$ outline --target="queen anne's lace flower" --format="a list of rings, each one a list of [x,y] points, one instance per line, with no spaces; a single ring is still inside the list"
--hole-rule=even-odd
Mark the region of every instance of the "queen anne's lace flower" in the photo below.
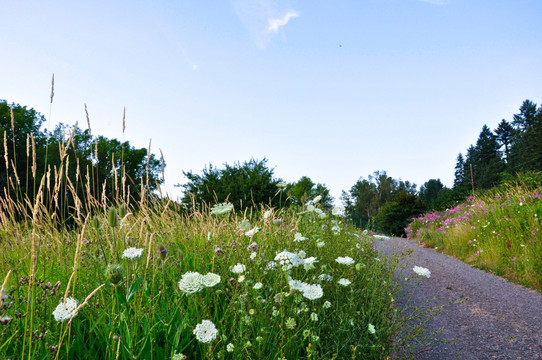
[[[351,284],[351,281],[347,279],[343,278],[341,278],[338,282],[340,285],[347,286]]]
[[[303,262],[299,256],[298,255],[285,250],[275,256],[274,260],[278,262],[279,265],[283,267],[283,269],[288,270],[292,268],[292,267],[296,267],[303,264]]]
[[[424,276],[425,277],[430,278],[431,273],[429,269],[423,267],[415,266],[414,265],[413,271],[420,276]]]
[[[131,260],[133,260],[141,257],[142,253],[143,253],[144,249],[140,248],[137,248],[131,247],[124,250],[122,257],[127,258]]]
[[[201,277],[201,284],[206,287],[212,287],[216,285],[220,282],[221,278],[219,275],[212,273],[207,273],[207,274]]]
[[[355,262],[351,257],[347,256],[345,257],[338,257],[335,261],[341,264],[347,265],[351,265],[355,263]]]
[[[303,288],[302,292],[304,297],[310,300],[313,300],[321,298],[323,296],[323,292],[322,288],[319,284],[309,285],[308,284]]]
[[[78,304],[77,300],[70,297],[67,297],[64,302],[59,303],[55,309],[52,313],[56,321],[62,322],[71,318],[76,315],[76,311]]]
[[[193,332],[196,336],[197,340],[201,342],[206,343],[213,341],[218,335],[218,331],[212,321],[208,320],[204,320],[199,324],[197,324]]]
[[[246,269],[245,265],[239,263],[235,265],[234,265],[231,270],[234,273],[238,274],[242,273],[246,271]]]
[[[214,205],[211,209],[211,214],[214,215],[223,215],[227,214],[232,211],[233,211],[233,205],[230,203],[222,203]]]
[[[250,237],[254,236],[258,231],[259,233],[259,227],[256,227],[250,230],[245,232],[245,236],[249,236]]]
[[[264,285],[260,282],[256,282],[258,283],[254,284],[253,288],[256,290],[261,289],[263,286]]]
[[[180,290],[186,293],[190,293],[191,294],[199,291],[203,289],[204,285],[202,284],[202,280],[203,276],[197,272],[188,272],[183,274],[180,281],[179,280],[178,286]]]
[[[319,274],[318,279],[321,281],[330,281],[334,278],[330,275],[325,273],[320,275]]]

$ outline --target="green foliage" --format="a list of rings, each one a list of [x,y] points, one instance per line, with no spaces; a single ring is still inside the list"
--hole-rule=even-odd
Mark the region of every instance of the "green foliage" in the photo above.
[[[405,235],[405,229],[412,218],[421,214],[428,208],[417,195],[402,191],[395,196],[393,200],[384,204],[374,219],[378,229],[387,234],[398,236],[402,236]]]
[[[290,200],[290,204],[296,206],[304,206],[318,196],[322,196],[319,202],[322,208],[329,210],[333,205],[333,199],[328,188],[324,185],[319,183],[315,184],[308,176],[303,176],[296,182],[287,185],[285,192],[287,193]]]
[[[201,175],[190,172],[183,172],[189,181],[185,184],[181,185],[184,189],[184,195],[182,199],[183,206],[188,209],[201,209],[206,205],[222,202],[228,202],[234,205],[237,210],[243,210],[250,207],[257,208],[261,205],[279,206],[280,200],[277,184],[281,181],[273,177],[273,169],[267,168],[267,158],[260,161],[253,159],[242,164],[236,163],[232,166],[225,164],[224,169],[218,169],[211,164],[204,168]]]
[[[358,180],[352,187],[348,193],[343,191],[343,198],[345,202],[346,213],[349,220],[359,227],[366,228],[370,225],[384,204],[394,199],[396,195],[405,192],[411,194],[415,194],[416,190],[416,185],[408,181],[396,180],[388,176],[385,171],[376,171],[373,175],[368,177],[368,180],[362,179]]]

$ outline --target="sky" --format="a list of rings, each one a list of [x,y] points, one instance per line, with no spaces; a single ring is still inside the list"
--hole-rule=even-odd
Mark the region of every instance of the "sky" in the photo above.
[[[1,3],[0,40],[0,99],[29,107],[45,115],[49,129],[60,123],[86,128],[85,103],[89,113],[92,133],[130,142],[136,148],[150,148],[159,158],[161,150],[167,165],[163,190],[175,199],[182,191],[173,185],[187,182],[182,171],[200,172],[211,163],[215,166],[266,158],[276,177],[291,183],[305,176],[328,187],[335,198],[375,171],[386,171],[389,176],[421,185],[428,180],[438,178],[447,186],[452,186],[457,155],[475,143],[484,123],[494,130],[502,119],[511,120],[525,99],[542,103],[542,0],[245,0],[199,1],[177,0],[5,1]],[[50,102],[52,74],[54,78],[54,99]],[[125,133],[121,123],[126,108]]]

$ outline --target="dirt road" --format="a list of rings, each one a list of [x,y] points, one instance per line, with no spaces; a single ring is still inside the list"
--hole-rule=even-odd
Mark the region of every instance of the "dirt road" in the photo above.
[[[440,313],[427,324],[427,333],[442,328],[441,333],[432,336],[429,345],[417,352],[416,359],[438,360],[443,359],[542,359],[542,296],[536,292],[511,283],[501,278],[474,268],[449,256],[438,253],[431,249],[420,247],[413,242],[397,238],[391,238],[387,240],[376,240],[377,247],[385,254],[404,252],[409,249],[413,250],[412,255],[404,260],[406,264],[405,276],[414,277],[418,276],[411,270],[414,265],[425,267],[431,271],[431,277],[420,282],[419,286],[415,288],[411,301],[417,304],[423,304],[434,297],[431,306],[446,305]]]

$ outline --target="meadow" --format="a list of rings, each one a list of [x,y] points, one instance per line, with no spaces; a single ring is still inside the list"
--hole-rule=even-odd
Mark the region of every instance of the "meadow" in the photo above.
[[[421,244],[449,254],[475,266],[536,290],[542,293],[542,237],[541,233],[542,201],[542,175],[538,173],[529,173],[521,176],[485,193],[471,197],[465,202],[442,212],[432,212],[413,219],[406,231],[407,237],[416,240]]]

